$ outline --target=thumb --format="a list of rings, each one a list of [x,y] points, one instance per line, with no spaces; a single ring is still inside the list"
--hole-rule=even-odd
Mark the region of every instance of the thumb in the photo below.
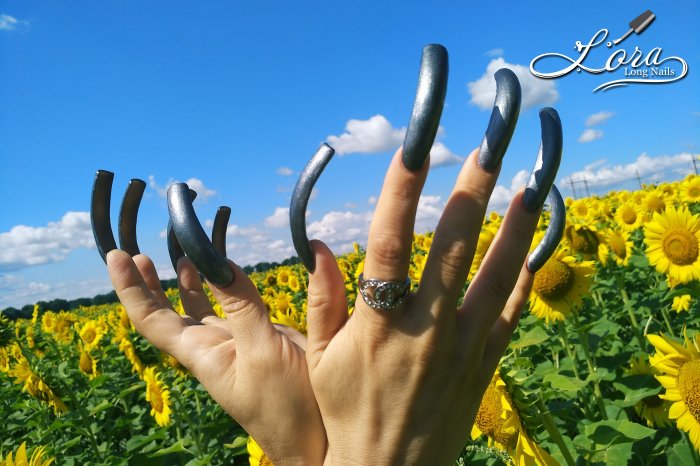
[[[326,245],[320,241],[314,240],[310,242],[315,256],[316,266],[314,272],[309,275],[307,314],[308,337],[307,350],[307,361],[311,369],[316,367],[324,351],[338,330],[343,327],[348,318],[347,300],[345,292],[345,286],[342,274],[339,269],[334,255]]]

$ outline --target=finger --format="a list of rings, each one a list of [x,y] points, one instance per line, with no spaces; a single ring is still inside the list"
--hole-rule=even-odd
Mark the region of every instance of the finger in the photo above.
[[[113,286],[129,317],[139,333],[140,333],[159,349],[181,360],[181,348],[178,344],[181,334],[187,327],[187,323],[176,313],[172,309],[165,307],[158,301],[145,281],[134,261],[126,252],[119,250],[114,250],[107,254],[107,264]]]
[[[471,331],[486,336],[501,313],[514,288],[529,249],[539,218],[539,212],[530,212],[523,204],[523,189],[514,196],[501,226],[477,274],[470,285],[459,312],[464,313],[469,323],[467,327]]]
[[[180,292],[180,297],[185,313],[196,321],[204,323],[213,323],[219,319],[212,307],[206,294],[203,289],[199,274],[196,268],[188,258],[184,257],[178,260],[178,284]]]
[[[428,302],[444,302],[447,306],[439,306],[435,308],[454,309],[461,294],[474,254],[486,209],[500,170],[500,164],[492,171],[483,170],[479,162],[479,150],[474,150],[465,161],[436,229],[418,292],[419,296],[426,298]]]
[[[320,241],[315,240],[310,242],[314,253],[316,266],[314,272],[309,275],[307,312],[308,329],[307,360],[311,368],[315,368],[328,344],[339,329],[344,326],[348,318],[348,313],[344,281],[333,254],[327,246]]]
[[[530,273],[525,265],[521,269],[516,285],[507,302],[503,311],[497,319],[489,334],[484,351],[483,365],[485,373],[492,373],[495,369],[507,348],[510,343],[513,334],[516,329],[528,297],[534,278],[534,274]]]
[[[254,284],[241,269],[231,261],[227,261],[233,272],[233,283],[225,287],[220,288],[209,282],[210,289],[226,314],[232,335],[236,341],[236,346],[243,354],[250,351],[258,345],[267,345],[278,334],[269,318],[267,310]]]
[[[364,277],[368,279],[376,279],[403,282],[407,278],[415,217],[421,190],[424,184],[428,171],[429,164],[425,164],[419,171],[411,171],[404,167],[402,161],[402,149],[399,149],[393,158],[386,176],[370,228],[364,271]]]
[[[132,258],[137,267],[146,284],[161,307],[172,308],[171,304],[162,288],[157,272],[153,263],[150,258],[142,254],[138,254]]]

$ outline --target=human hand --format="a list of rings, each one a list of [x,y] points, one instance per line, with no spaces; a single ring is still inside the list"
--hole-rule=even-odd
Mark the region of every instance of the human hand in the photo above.
[[[275,464],[322,464],[327,449],[325,433],[319,412],[310,384],[305,356],[306,337],[291,328],[272,324],[255,286],[240,268],[229,262],[225,265],[235,278],[232,284],[220,288],[210,286],[226,316],[223,320],[217,316],[203,290],[198,271],[187,257],[175,258],[181,300],[186,315],[182,316],[174,311],[161,287],[154,265],[148,257],[138,253],[134,231],[122,235],[123,226],[130,223],[134,226],[138,203],[129,215],[120,215],[120,243],[128,245],[135,257],[124,251],[116,250],[108,217],[110,197],[104,198],[104,172],[98,172],[93,197],[93,226],[99,250],[105,257],[114,288],[136,329],[156,347],[176,358],[198,379],[218,404],[252,435]],[[122,208],[134,205],[127,194]]]
[[[538,221],[539,213],[556,174],[561,154],[561,125],[554,109],[541,110],[543,141],[536,168],[526,189],[516,193],[493,244],[460,303],[488,201],[496,182],[502,159],[517,119],[521,91],[514,74],[508,70],[499,76],[499,96],[481,149],[473,151],[464,164],[436,230],[418,290],[390,310],[372,308],[359,294],[352,316],[348,317],[344,281],[331,251],[321,242],[310,243],[314,255],[309,268],[307,357],[312,384],[328,435],[328,464],[450,464],[463,448],[484,392],[513,333],[537,269],[544,261],[542,250],[525,261]],[[405,144],[392,159],[370,228],[363,278],[394,282],[398,289],[408,275],[414,221],[420,193],[428,172],[426,160],[435,133],[424,127],[437,128],[442,102],[424,111],[413,111],[426,118],[412,118]],[[418,87],[417,96],[440,94],[437,90]],[[423,127],[412,133],[413,121],[424,121]],[[432,75],[427,83],[439,87],[439,77]],[[422,141],[411,140],[411,134],[424,134]],[[379,301],[392,301],[385,296],[374,296]]]

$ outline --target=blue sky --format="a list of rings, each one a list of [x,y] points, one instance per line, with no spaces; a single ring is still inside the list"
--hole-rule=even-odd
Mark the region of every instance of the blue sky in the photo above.
[[[6,201],[0,211],[0,307],[21,305],[41,299],[87,297],[110,289],[106,270],[94,247],[87,214],[94,173],[98,168],[114,171],[113,225],[129,178],[142,178],[149,183],[140,211],[138,232],[141,249],[153,258],[164,278],[173,277],[162,233],[168,221],[164,192],[169,182],[191,180],[201,193],[195,207],[202,222],[211,221],[219,204],[233,208],[228,237],[228,256],[242,264],[284,259],[294,253],[285,214],[297,175],[321,142],[328,141],[339,151],[322,176],[309,207],[309,232],[342,253],[356,240],[364,244],[368,225],[389,159],[400,143],[410,115],[422,47],[429,42],[445,44],[450,54],[450,74],[446,102],[431,169],[419,210],[417,231],[433,229],[450,192],[461,161],[481,141],[494,96],[493,72],[503,66],[514,68],[524,87],[523,107],[491,207],[501,211],[534,163],[540,138],[538,108],[555,106],[563,121],[565,148],[558,181],[565,195],[571,195],[567,180],[586,179],[594,192],[635,187],[637,170],[645,182],[681,178],[692,170],[691,158],[700,152],[700,32],[700,4],[696,1],[591,1],[581,4],[545,1],[527,6],[520,2],[436,2],[419,6],[408,2],[164,2],[60,2],[0,1],[0,196]],[[576,59],[575,41],[587,43],[600,28],[609,28],[611,40],[627,31],[630,20],[649,8],[657,17],[641,35],[633,34],[613,49],[592,48],[585,66],[601,68],[612,51],[624,49],[630,56],[637,46],[645,55],[655,47],[662,47],[661,57],[678,56],[689,65],[685,79],[662,85],[637,84],[596,93],[591,91],[603,82],[622,78],[628,66],[596,75],[574,72],[556,79],[535,79],[529,71],[530,61],[539,54],[557,52]],[[541,68],[551,72],[569,63],[544,61]]]

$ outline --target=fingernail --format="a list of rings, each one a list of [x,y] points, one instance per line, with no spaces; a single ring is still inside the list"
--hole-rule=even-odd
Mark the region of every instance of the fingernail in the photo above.
[[[553,184],[549,193],[548,198],[551,213],[550,217],[549,224],[541,241],[529,256],[527,260],[527,270],[534,274],[545,264],[555,251],[563,236],[566,220],[566,211],[564,202],[560,193],[555,184]]]
[[[496,169],[500,163],[508,147],[515,129],[519,114],[521,102],[521,88],[518,78],[512,70],[503,67],[494,74],[497,87],[496,96],[490,120],[480,147],[478,159],[480,166],[486,171],[490,172]]]
[[[547,107],[540,110],[541,130],[541,142],[536,163],[527,184],[523,198],[523,205],[529,212],[537,212],[543,205],[554,182],[560,164],[563,144],[563,140],[561,123],[558,113],[552,108]]]
[[[294,248],[308,272],[312,273],[315,269],[315,257],[307,235],[306,224],[306,211],[309,199],[314,186],[324,169],[335,153],[334,149],[324,142],[314,154],[300,175],[292,195],[290,206],[290,227]]]
[[[145,181],[138,179],[131,179],[122,201],[119,215],[118,232],[120,248],[132,256],[140,254],[137,239],[136,229],[138,213],[139,208],[146,185]]]
[[[422,168],[429,154],[437,132],[444,103],[446,92],[449,67],[447,50],[442,45],[434,44],[424,46],[421,62],[417,90],[413,108],[403,145],[403,163],[406,168],[412,171],[417,171]]]
[[[106,262],[106,253],[117,248],[112,230],[110,216],[111,191],[114,173],[104,170],[98,170],[95,177],[91,197],[90,219],[94,238],[98,251],[104,262]]]

